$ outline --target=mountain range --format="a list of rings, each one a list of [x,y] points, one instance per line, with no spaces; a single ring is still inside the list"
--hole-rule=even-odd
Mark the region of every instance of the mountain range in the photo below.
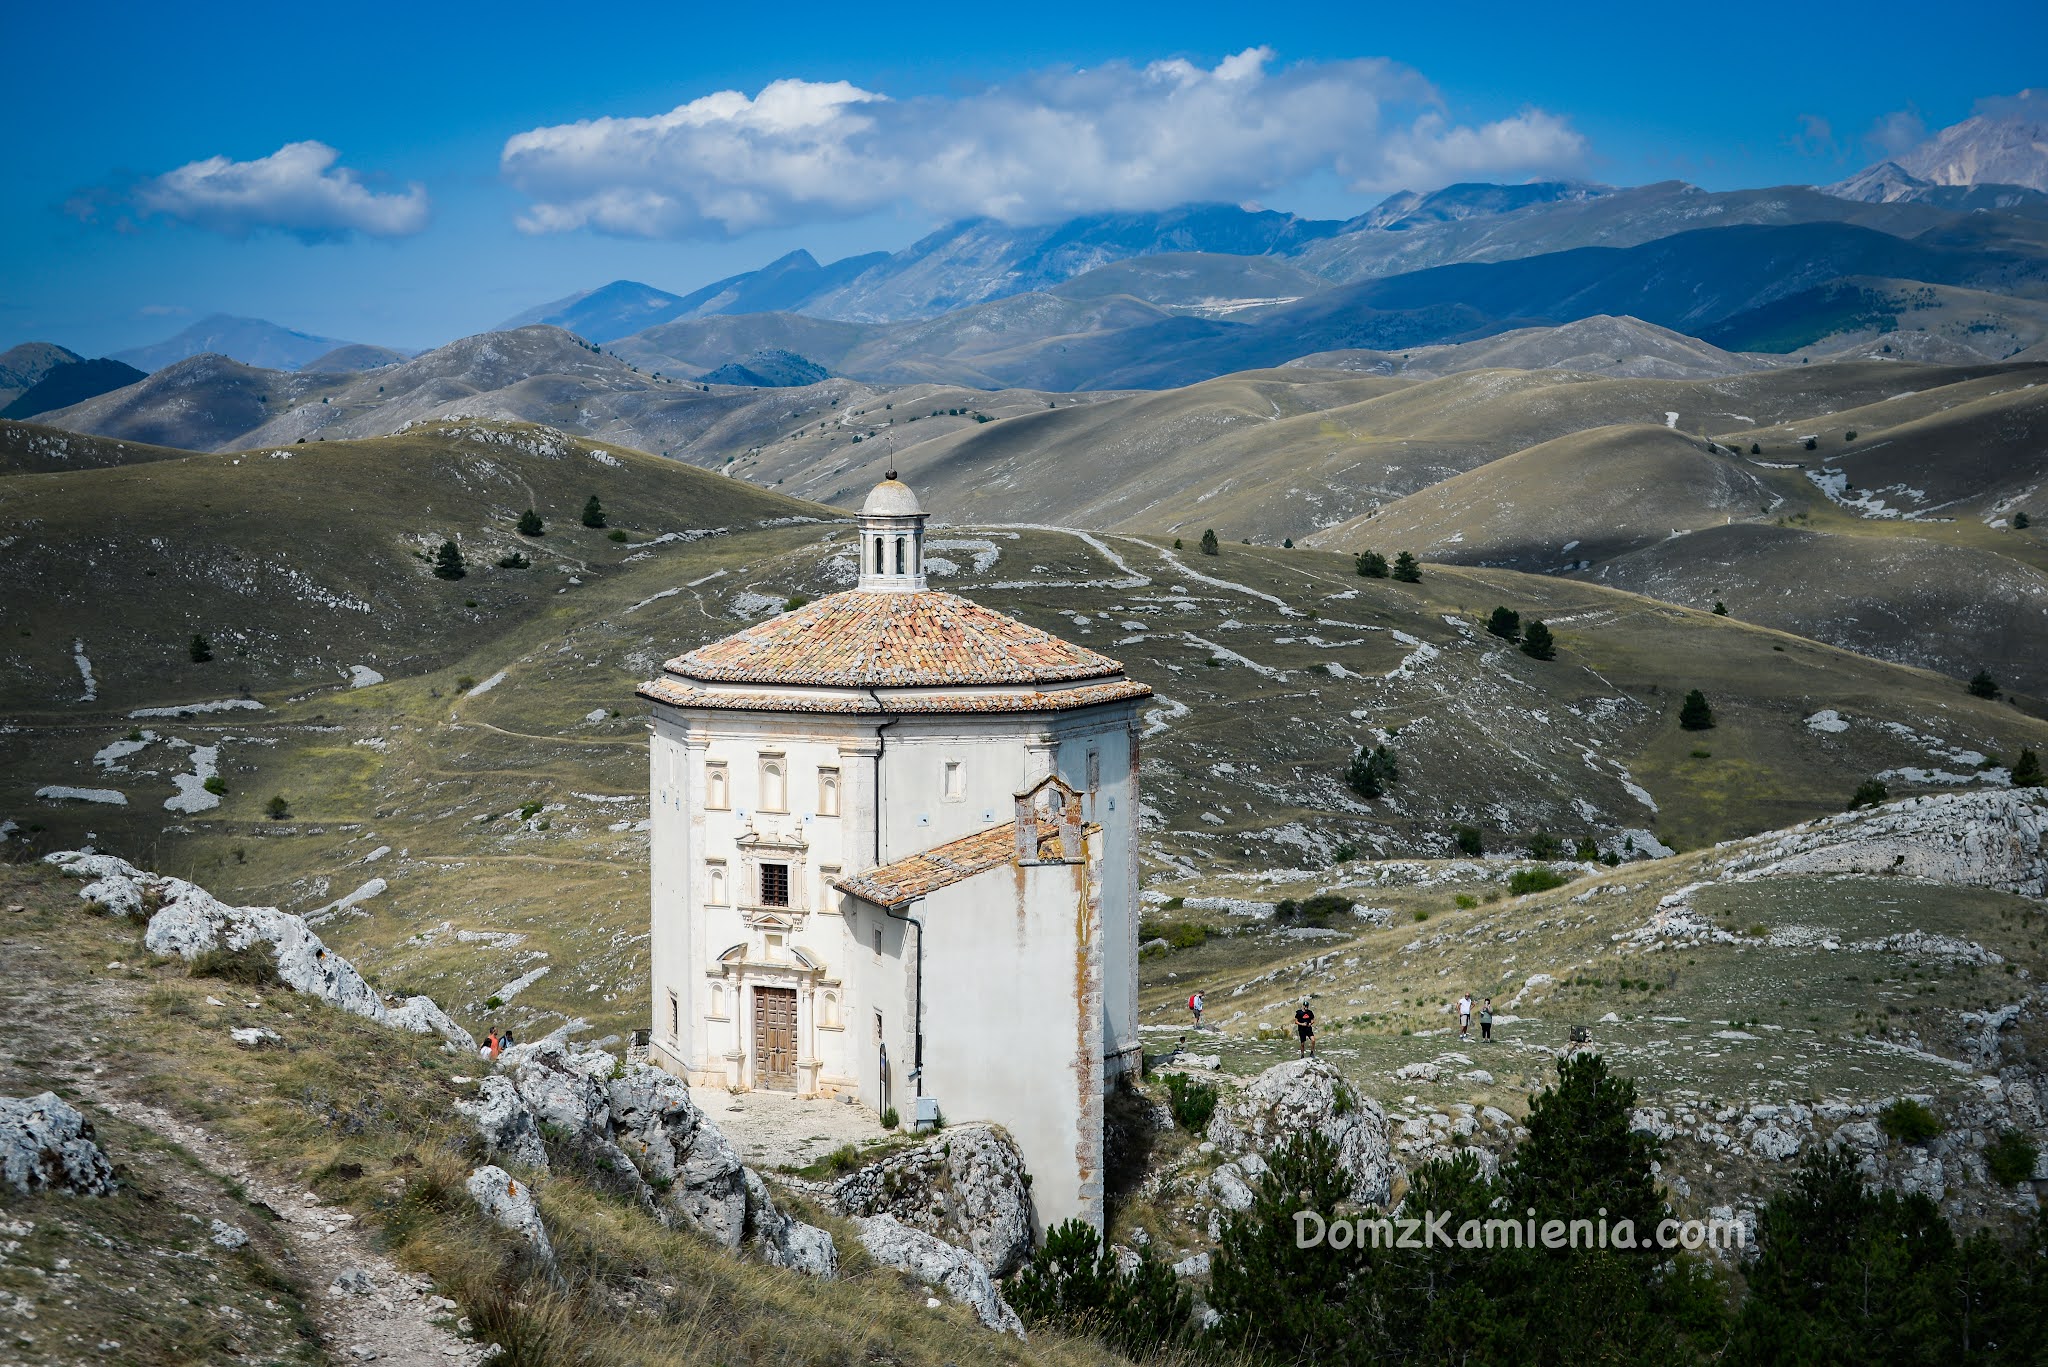
[[[294,370],[348,343],[279,326],[264,320],[217,313],[207,316],[162,342],[115,353],[112,358],[148,372],[203,353],[229,355],[247,364]]]

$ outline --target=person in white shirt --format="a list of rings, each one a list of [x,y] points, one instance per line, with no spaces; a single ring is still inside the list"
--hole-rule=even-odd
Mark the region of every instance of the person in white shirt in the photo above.
[[[1460,1023],[1459,1038],[1464,1039],[1469,1038],[1471,1016],[1473,1003],[1468,991],[1462,994],[1456,1005]]]

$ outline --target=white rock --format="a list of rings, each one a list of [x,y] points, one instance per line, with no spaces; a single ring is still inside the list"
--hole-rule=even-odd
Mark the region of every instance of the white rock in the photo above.
[[[1339,1160],[1352,1180],[1351,1199],[1360,1204],[1384,1205],[1389,1198],[1395,1167],[1389,1143],[1387,1116],[1378,1101],[1346,1090],[1351,1103],[1341,1113],[1336,1093],[1342,1081],[1330,1065],[1315,1057],[1284,1062],[1265,1071],[1240,1092],[1219,1103],[1206,1137],[1227,1154],[1268,1153],[1288,1137],[1313,1128],[1337,1144]]]
[[[742,1168],[754,1247],[764,1260],[773,1265],[815,1276],[828,1278],[836,1275],[837,1262],[836,1246],[828,1232],[790,1217],[774,1203],[761,1179],[750,1169]]]
[[[26,1098],[0,1098],[0,1182],[24,1194],[43,1188],[86,1195],[108,1195],[116,1188],[111,1162],[95,1142],[93,1127],[83,1115],[51,1091]]]
[[[1801,1139],[1797,1133],[1778,1124],[1768,1124],[1757,1130],[1747,1138],[1747,1143],[1751,1152],[1759,1157],[1774,1161],[1783,1161],[1796,1155],[1801,1147]]]
[[[91,879],[80,891],[81,898],[105,905],[117,914],[140,914],[147,905],[156,905],[143,940],[153,953],[190,959],[215,948],[238,950],[260,942],[270,945],[278,973],[286,984],[350,1013],[417,1033],[435,1033],[473,1053],[475,1041],[428,998],[415,996],[398,1009],[389,1008],[348,960],[328,949],[301,918],[270,907],[231,907],[186,880],[145,873],[115,857],[69,850],[46,858],[70,876]]]
[[[243,1229],[216,1218],[211,1221],[210,1230],[210,1241],[223,1249],[232,1250],[244,1247],[249,1242],[247,1233]]]
[[[493,1221],[523,1238],[546,1260],[552,1260],[553,1251],[530,1188],[495,1165],[488,1165],[474,1171],[467,1180],[466,1189],[480,1207]]]
[[[512,1082],[504,1076],[492,1075],[482,1079],[479,1100],[456,1102],[456,1110],[474,1120],[490,1156],[545,1173],[549,1166],[537,1119]]]
[[[1032,1246],[1031,1200],[1022,1154],[1004,1132],[985,1124],[952,1125],[926,1143],[868,1166],[840,1180],[832,1190],[835,1202],[847,1216],[892,1215],[900,1221],[970,1250],[996,1276],[1006,1276],[1029,1258]]]
[[[248,1027],[244,1028],[231,1028],[230,1033],[231,1037],[236,1044],[246,1047],[259,1047],[267,1042],[280,1042],[281,1038],[276,1032],[262,1027]]]
[[[645,1064],[630,1064],[608,1087],[608,1105],[619,1145],[653,1186],[666,1187],[659,1199],[664,1208],[726,1248],[737,1248],[746,1235],[748,1195],[740,1160],[725,1137],[700,1111],[679,1079]]]
[[[984,1327],[1025,1338],[1021,1321],[1001,1295],[987,1269],[976,1257],[931,1235],[905,1225],[886,1214],[855,1219],[864,1248],[879,1263],[903,1271],[945,1291],[952,1299],[973,1309]]]

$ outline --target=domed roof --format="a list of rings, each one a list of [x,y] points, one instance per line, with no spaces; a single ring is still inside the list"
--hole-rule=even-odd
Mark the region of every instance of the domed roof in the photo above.
[[[922,516],[924,511],[914,493],[907,485],[896,479],[893,472],[869,492],[861,510],[863,516]]]
[[[939,591],[901,592],[856,590],[834,594],[700,648],[667,664],[668,672],[698,681],[836,687],[1038,684],[1114,678],[1123,672],[1120,663],[964,598]]]

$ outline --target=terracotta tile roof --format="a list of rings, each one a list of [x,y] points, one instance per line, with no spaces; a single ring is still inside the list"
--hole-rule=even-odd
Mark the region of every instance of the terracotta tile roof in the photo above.
[[[666,664],[670,673],[702,681],[853,687],[1047,683],[1118,676],[1120,663],[954,594],[936,592],[853,591],[837,593],[703,647]]]
[[[1015,852],[1015,820],[932,848],[862,873],[835,880],[833,887],[880,906],[896,906],[1012,862]],[[1048,862],[1059,861],[1059,824],[1040,821],[1037,832],[1040,855]],[[1101,827],[1089,825],[1090,835]]]
[[[1054,712],[1153,695],[1150,686],[1127,678],[1051,690],[1034,689],[997,693],[950,693],[884,697],[879,703],[866,692],[804,694],[788,692],[725,691],[700,688],[683,679],[666,677],[643,684],[636,691],[640,697],[678,707],[741,711],[819,713],[922,714]]]

